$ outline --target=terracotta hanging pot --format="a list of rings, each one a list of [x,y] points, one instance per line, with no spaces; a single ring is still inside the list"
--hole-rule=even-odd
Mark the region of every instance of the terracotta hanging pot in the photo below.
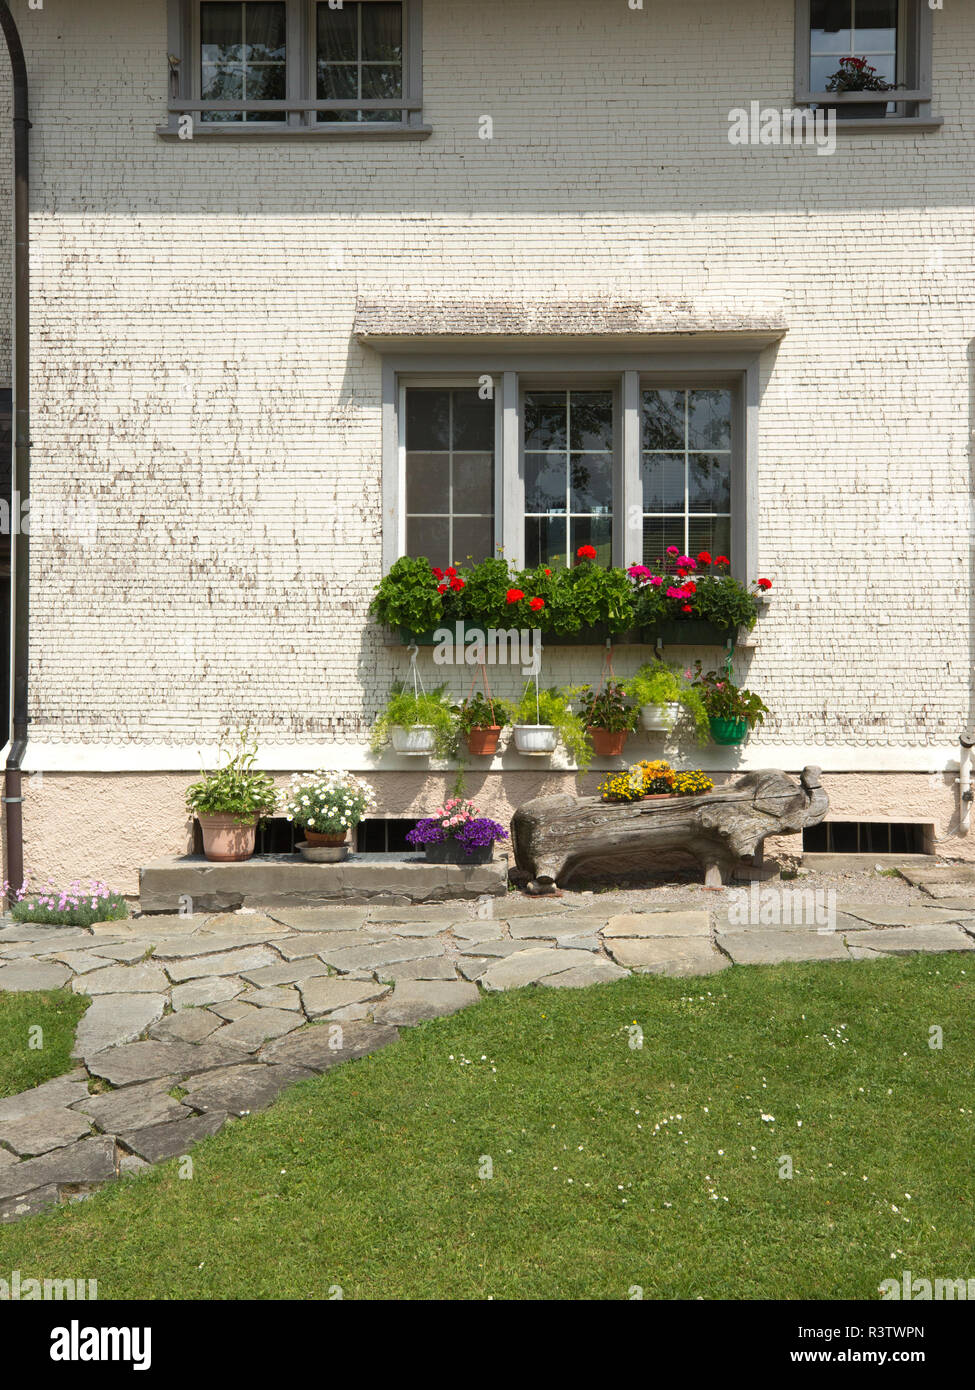
[[[501,728],[497,725],[476,728],[472,728],[468,731],[467,740],[470,753],[475,756],[492,756],[497,750]]]
[[[596,756],[603,757],[616,757],[621,756],[628,736],[628,731],[613,732],[590,725],[587,730],[593,745]]]

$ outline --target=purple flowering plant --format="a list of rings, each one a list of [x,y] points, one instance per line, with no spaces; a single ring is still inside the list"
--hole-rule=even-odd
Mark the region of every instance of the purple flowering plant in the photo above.
[[[452,798],[434,812],[432,817],[421,819],[413,830],[406,835],[407,841],[416,847],[443,842],[452,838],[462,846],[468,855],[475,849],[491,845],[508,837],[508,832],[497,822],[481,815],[477,807],[471,802]]]

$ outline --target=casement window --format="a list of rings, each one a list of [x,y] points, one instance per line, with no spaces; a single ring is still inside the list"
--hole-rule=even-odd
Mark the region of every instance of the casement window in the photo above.
[[[926,0],[797,0],[796,31],[796,102],[801,105],[815,105],[835,109],[839,123],[873,121],[941,124],[931,113],[932,88],[931,65],[933,11]],[[889,92],[864,90],[826,91],[831,77],[848,59],[862,59],[876,71],[877,78],[896,87]]]
[[[188,118],[191,134],[220,135],[422,136],[430,132],[422,123],[421,0],[246,0],[169,0],[169,122],[159,133],[185,136]]]
[[[730,556],[733,572],[751,580],[757,561],[757,355],[720,353],[698,362],[688,354],[684,360],[638,358],[616,370],[552,370],[541,360],[486,363],[466,377],[445,374],[456,361],[387,361],[384,365],[384,564],[387,569],[399,555],[425,556],[439,567],[484,559],[500,548],[516,565],[571,565],[580,546],[593,545],[600,564],[658,564],[669,545],[694,555],[702,550]]]

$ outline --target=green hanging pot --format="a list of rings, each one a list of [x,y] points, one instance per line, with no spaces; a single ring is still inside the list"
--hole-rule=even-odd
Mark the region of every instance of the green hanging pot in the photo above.
[[[709,717],[709,724],[712,738],[715,744],[722,745],[737,745],[742,743],[748,734],[748,724],[746,718],[739,718]]]

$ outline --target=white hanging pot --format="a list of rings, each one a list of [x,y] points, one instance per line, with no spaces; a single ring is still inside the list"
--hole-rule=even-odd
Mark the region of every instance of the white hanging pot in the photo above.
[[[434,753],[436,746],[436,731],[433,726],[424,726],[418,725],[407,729],[400,727],[393,727],[390,735],[393,748],[395,752],[409,756],[429,756]]]
[[[543,725],[514,725],[514,740],[517,751],[528,754],[550,754],[555,751],[559,741],[559,730],[553,726]]]
[[[669,732],[680,713],[681,707],[679,703],[669,703],[662,705],[655,705],[651,704],[643,705],[640,710],[640,724],[645,731],[654,732]]]

